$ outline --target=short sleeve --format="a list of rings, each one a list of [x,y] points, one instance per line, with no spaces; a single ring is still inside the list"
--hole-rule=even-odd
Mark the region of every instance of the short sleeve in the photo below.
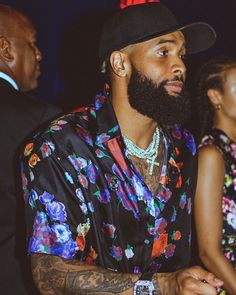
[[[85,245],[86,235],[90,228],[90,224],[84,208],[86,205],[83,196],[83,192],[78,183],[78,175],[69,162],[65,153],[61,152],[57,144],[49,137],[44,138],[40,137],[41,139],[32,141],[26,145],[22,158],[21,169],[22,181],[25,205],[26,222],[28,237],[28,254],[37,253],[48,254],[62,257],[66,259],[71,259],[77,256],[81,260],[86,253]]]

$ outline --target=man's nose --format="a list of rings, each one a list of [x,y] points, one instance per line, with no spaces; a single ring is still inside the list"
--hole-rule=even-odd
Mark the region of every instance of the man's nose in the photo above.
[[[172,73],[176,76],[181,77],[185,77],[186,71],[186,67],[182,59],[180,58],[178,58],[178,60],[177,58],[173,64],[172,69]]]

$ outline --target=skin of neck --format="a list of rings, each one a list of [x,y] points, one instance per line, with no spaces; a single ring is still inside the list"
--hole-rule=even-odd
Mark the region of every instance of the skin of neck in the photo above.
[[[127,92],[128,87],[129,77],[114,77],[111,81],[111,90],[112,90],[111,94],[112,104],[119,124],[121,129],[121,133],[134,142],[138,146],[141,148],[146,149],[149,145],[152,139],[154,133],[158,124],[152,119],[145,116],[141,114],[130,106],[128,96],[128,90]]]
[[[4,62],[0,60],[0,71],[6,74],[10,77],[17,83],[17,80],[12,69]]]
[[[229,138],[235,142],[236,142],[236,130],[235,125],[236,127],[236,123],[235,119],[224,116],[224,115],[222,112],[222,110],[218,111],[215,111],[214,120],[214,127],[215,127],[225,132],[229,137]]]

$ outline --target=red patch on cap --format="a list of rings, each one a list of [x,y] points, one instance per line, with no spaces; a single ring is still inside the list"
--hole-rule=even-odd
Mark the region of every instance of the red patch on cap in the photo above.
[[[129,6],[140,4],[151,2],[160,2],[160,0],[120,0],[120,8],[123,9]]]

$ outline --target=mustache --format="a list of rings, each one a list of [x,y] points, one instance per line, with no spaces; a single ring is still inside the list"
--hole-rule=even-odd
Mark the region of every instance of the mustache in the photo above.
[[[174,81],[182,82],[184,86],[185,83],[184,78],[185,77],[179,76],[175,76],[174,78],[170,79],[167,80],[167,79],[163,81],[168,82],[176,82]]]

